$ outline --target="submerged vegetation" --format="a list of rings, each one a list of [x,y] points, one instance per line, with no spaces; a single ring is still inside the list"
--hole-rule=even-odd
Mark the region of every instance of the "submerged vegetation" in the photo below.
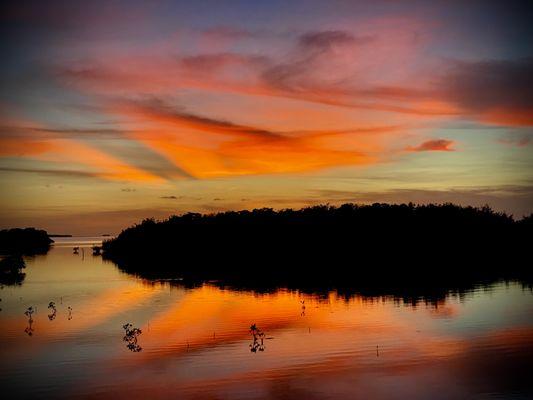
[[[517,221],[507,214],[496,212],[489,208],[463,207],[451,204],[436,205],[390,204],[359,205],[345,204],[338,207],[323,205],[295,210],[289,209],[277,211],[270,209],[206,214],[189,213],[157,222],[151,219],[122,231],[120,235],[103,243],[104,257],[116,262],[123,270],[149,278],[174,277],[193,280],[217,280],[236,285],[314,285],[320,287],[368,283],[384,285],[401,283],[415,284],[423,282],[425,286],[453,282],[531,277],[531,269],[526,262],[533,226],[531,217]]]

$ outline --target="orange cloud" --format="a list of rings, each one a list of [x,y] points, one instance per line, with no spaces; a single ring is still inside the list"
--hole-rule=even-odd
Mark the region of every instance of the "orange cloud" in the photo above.
[[[0,138],[0,157],[18,157],[33,156],[42,154],[53,150],[55,146],[48,141],[42,140],[21,139],[11,138]]]
[[[61,167],[55,170],[48,168],[43,169],[43,173],[69,173],[73,176],[87,176],[98,177],[103,179],[125,181],[162,182],[162,178],[131,165],[115,157],[84,142],[72,139],[60,138],[56,135],[57,131],[44,129],[40,127],[15,126],[8,131],[14,133],[9,136],[0,138],[0,157],[13,157],[32,158],[38,160],[51,162]],[[71,164],[77,164],[85,167],[80,170],[72,171]],[[39,172],[39,169],[18,169],[22,171],[30,171]],[[69,169],[61,168],[64,164],[69,164]],[[68,137],[63,131],[63,136]],[[54,134],[51,138],[50,133]]]
[[[170,177],[188,175],[201,178],[254,174],[288,173],[312,171],[335,166],[365,165],[386,157],[388,146],[402,133],[394,124],[414,125],[422,119],[434,119],[444,116],[476,119],[497,124],[531,125],[532,109],[527,71],[532,61],[468,63],[449,62],[438,77],[434,72],[436,65],[444,66],[441,61],[427,61],[424,55],[424,41],[413,39],[413,27],[424,30],[420,22],[400,18],[370,21],[354,31],[342,29],[319,30],[290,35],[284,52],[239,52],[234,49],[182,54],[169,52],[169,47],[158,47],[152,52],[140,47],[131,52],[116,54],[100,50],[92,61],[68,65],[57,70],[59,78],[102,102],[94,108],[118,119],[123,124],[122,138],[142,145],[176,168],[173,172],[163,162],[151,169],[135,160],[125,158],[67,136],[56,142],[29,139],[22,141],[5,140],[1,155],[19,155],[50,159],[49,154],[54,154],[55,160],[85,164],[95,176],[112,180],[158,181]],[[260,102],[262,96],[302,101],[346,109],[346,114],[356,108],[363,114],[373,114],[368,119],[379,122],[388,117],[386,126],[372,133],[366,117],[353,129],[310,129],[319,118],[306,109],[310,117],[297,132],[284,132],[267,127],[275,126],[266,118],[240,123],[213,116],[213,105],[199,115],[161,100],[182,89],[201,89],[211,94],[239,93],[249,101]],[[236,38],[252,38],[269,46],[269,39],[250,32],[223,27],[199,35],[205,39],[221,34],[230,41]],[[407,151],[453,151],[453,141],[438,139],[407,147]],[[67,144],[78,154],[71,157]],[[150,97],[138,100],[140,92]],[[158,169],[165,169],[162,179],[158,174]],[[405,119],[398,122],[396,113]]]
[[[123,129],[75,130],[46,128],[31,124],[9,128],[10,136],[0,139],[2,146],[1,156],[27,157],[56,164],[58,169],[48,166],[42,169],[17,167],[19,171],[63,174],[68,172],[70,176],[90,176],[109,180],[151,182],[161,182],[167,177],[179,177],[188,176],[202,178],[256,174],[284,173],[312,171],[333,166],[369,164],[377,159],[368,152],[380,152],[382,136],[399,130],[397,126],[383,126],[353,129],[282,132],[235,123],[227,120],[205,117],[184,111],[156,98],[143,101],[120,101],[109,104],[106,112],[136,126],[134,130]],[[140,144],[139,151],[127,153],[129,157],[148,157],[150,153],[169,161],[168,165],[155,159],[163,170],[155,174],[137,159],[119,158],[108,152],[102,139],[107,138]],[[79,136],[96,141],[72,139]],[[74,171],[72,165],[78,165]],[[63,167],[68,164],[68,171]]]
[[[397,127],[380,127],[366,130],[322,131],[306,131],[298,133],[283,133],[200,116],[176,109],[158,100],[157,101],[121,103],[111,107],[110,112],[125,116],[147,127],[140,131],[133,132],[131,136],[165,157],[193,176],[203,178],[238,175],[300,172],[316,170],[331,166],[368,164],[375,161],[375,157],[366,154],[365,150],[376,146],[376,138],[363,137],[362,133],[378,134],[387,131],[395,131]],[[349,136],[350,131],[361,134],[347,139],[352,146],[361,150],[338,150],[328,141],[339,135]]]

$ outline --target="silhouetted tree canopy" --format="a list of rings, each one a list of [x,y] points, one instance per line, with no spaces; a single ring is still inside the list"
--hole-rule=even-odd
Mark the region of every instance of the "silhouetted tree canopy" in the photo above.
[[[0,230],[0,254],[8,254],[29,255],[42,254],[48,251],[53,240],[48,235],[46,231],[33,228],[14,228],[10,229]]]
[[[418,280],[439,282],[458,277],[482,278],[496,274],[507,278],[531,273],[526,261],[532,231],[531,216],[518,222],[505,213],[496,212],[487,206],[480,208],[452,205],[377,204],[367,205],[345,204],[340,206],[321,205],[298,210],[286,209],[278,211],[268,208],[207,214],[189,213],[159,221],[148,219],[121,232],[119,236],[103,243],[104,256],[116,262],[122,269],[148,277],[181,277],[187,279],[216,279],[242,284],[260,284],[272,282],[288,284],[317,283],[321,285],[358,282],[371,279],[393,282]]]
[[[50,239],[46,231],[33,228],[14,228],[12,229],[0,230],[0,283],[9,285],[22,283],[26,275],[21,270],[26,267],[22,255],[30,255],[43,254],[48,251],[53,240]]]

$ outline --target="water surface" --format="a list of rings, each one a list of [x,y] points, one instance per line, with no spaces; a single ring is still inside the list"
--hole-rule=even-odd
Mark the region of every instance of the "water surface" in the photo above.
[[[214,283],[186,289],[177,282],[150,282],[121,272],[112,264],[92,255],[90,246],[101,238],[56,238],[56,244],[48,254],[27,260],[26,277],[21,286],[4,286],[0,292],[0,386],[8,398],[76,398],[290,399],[336,399],[353,398],[398,399],[531,398],[533,391],[529,384],[529,373],[533,368],[533,294],[519,283],[500,283],[459,294],[450,293],[443,300],[406,302],[389,297],[344,296],[334,291],[317,294],[278,289],[268,293],[218,288]],[[265,334],[255,339],[249,331],[252,323]],[[143,332],[126,337],[125,323]],[[24,313],[30,305],[36,310],[30,320]],[[72,246],[83,246],[78,255],[72,253]],[[54,301],[56,312],[47,306]]]

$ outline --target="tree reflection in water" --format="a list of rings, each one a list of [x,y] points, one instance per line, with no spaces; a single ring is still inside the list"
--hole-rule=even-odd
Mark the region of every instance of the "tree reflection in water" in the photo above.
[[[127,343],[126,347],[133,352],[138,352],[142,351],[142,347],[138,343],[138,336],[142,335],[142,330],[138,328],[133,327],[132,323],[127,323],[123,325],[123,329],[125,330],[125,334],[122,340]]]
[[[252,336],[253,340],[251,344],[249,345],[250,349],[251,352],[256,353],[257,353],[257,351],[263,352],[265,349],[264,344],[265,334],[258,328],[257,328],[256,324],[252,324],[250,327],[250,332]]]
[[[32,327],[33,321],[32,316],[35,311],[31,305],[25,312],[24,314],[28,317],[28,325],[25,329],[25,333],[29,335],[27,336],[32,336],[34,331],[33,325]]]
[[[50,314],[48,314],[48,319],[51,321],[55,319],[56,318],[57,310],[54,302],[50,302],[48,306],[48,309],[52,310]]]

